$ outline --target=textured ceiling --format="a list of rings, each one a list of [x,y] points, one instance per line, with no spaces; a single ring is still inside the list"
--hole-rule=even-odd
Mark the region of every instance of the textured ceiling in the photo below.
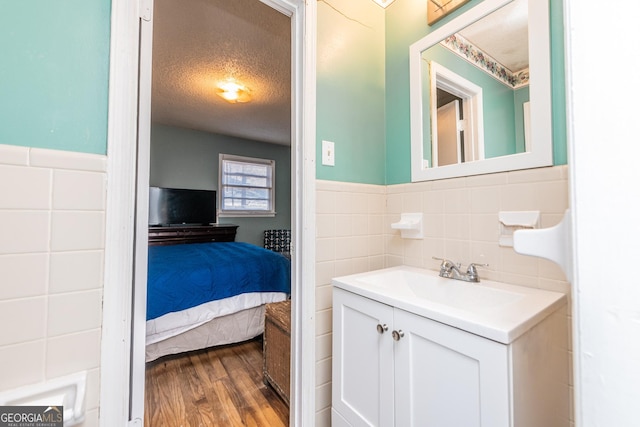
[[[290,146],[291,101],[290,18],[256,0],[154,0],[154,23],[152,89],[152,119],[154,123],[176,126]],[[216,94],[217,82],[234,78],[250,89],[252,102],[231,104]]]

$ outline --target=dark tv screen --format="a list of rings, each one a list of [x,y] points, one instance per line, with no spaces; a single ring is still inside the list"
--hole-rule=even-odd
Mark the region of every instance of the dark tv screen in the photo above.
[[[150,187],[149,192],[149,225],[154,226],[185,225],[199,225],[216,223],[216,191],[212,190],[203,190],[181,189],[157,187]]]

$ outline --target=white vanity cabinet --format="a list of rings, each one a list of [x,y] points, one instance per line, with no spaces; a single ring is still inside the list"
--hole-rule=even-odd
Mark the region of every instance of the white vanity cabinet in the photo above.
[[[394,327],[405,335],[394,343],[394,373],[396,381],[395,406],[395,426],[464,426],[469,427],[492,426],[509,426],[509,380],[508,351],[506,346],[395,308],[394,313]]]
[[[559,335],[555,329],[566,330],[566,315],[564,309],[557,309],[509,344],[501,343],[398,307],[386,298],[375,299],[375,293],[359,294],[357,288],[341,289],[334,280],[333,309],[332,426],[465,427],[552,427],[569,425],[568,408],[567,352],[558,351]]]
[[[393,325],[394,308],[334,287],[333,302],[333,319],[332,408],[332,427],[369,425],[374,426],[392,426],[394,422],[394,358],[391,334]],[[336,415],[336,411],[343,417],[344,421]],[[378,333],[378,328],[382,328],[382,333]]]
[[[509,426],[509,407],[508,352],[506,346],[340,289],[334,289],[333,408],[339,415],[333,414],[332,426],[435,426],[440,427]],[[336,420],[340,415],[345,420],[345,425]]]

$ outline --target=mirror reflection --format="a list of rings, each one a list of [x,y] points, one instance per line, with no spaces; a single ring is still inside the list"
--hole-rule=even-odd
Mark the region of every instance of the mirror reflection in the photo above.
[[[550,62],[548,3],[532,0],[486,0],[433,31],[410,47],[411,88],[412,180],[419,181],[552,165]]]
[[[424,84],[423,104],[428,106],[429,117],[423,119],[424,159],[433,167],[442,166],[519,153],[526,151],[525,106],[529,99],[528,9],[526,0],[516,0],[447,37],[421,54]],[[484,127],[485,121],[492,125]]]

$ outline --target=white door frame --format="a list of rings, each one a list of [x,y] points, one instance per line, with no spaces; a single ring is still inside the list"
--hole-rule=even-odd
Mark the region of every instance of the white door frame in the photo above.
[[[432,167],[438,166],[437,121],[437,98],[436,94],[438,87],[462,99],[463,103],[463,119],[465,123],[465,162],[485,159],[484,144],[483,91],[481,87],[434,61],[429,62],[431,99],[430,104],[432,131],[432,146]]]
[[[574,391],[575,427],[638,425],[637,409],[640,392],[640,358],[638,302],[640,298],[640,287],[635,272],[640,252],[640,230],[637,213],[640,206],[640,170],[636,162],[640,154],[637,125],[640,84],[633,79],[626,80],[621,91],[594,89],[594,82],[601,78],[601,72],[593,64],[593,53],[598,51],[598,62],[604,64],[615,63],[618,70],[638,69],[640,58],[627,50],[640,40],[637,26],[640,10],[636,2],[625,1],[615,19],[601,19],[602,15],[593,5],[581,0],[565,0],[564,7],[569,173],[573,258],[572,282]],[[599,21],[598,30],[593,32],[594,19]]]
[[[138,246],[137,256],[147,258],[141,248],[146,248],[146,223],[141,221],[143,231],[136,234],[136,198],[144,199],[144,194],[136,194],[137,180],[148,180],[148,140],[138,142],[138,95],[143,99],[148,95],[139,83],[139,75],[148,65],[140,54],[141,17],[150,22],[153,6],[152,0],[112,0],[109,95],[107,192],[100,402],[100,425],[104,427],[142,425],[144,384],[130,388],[134,372],[138,381],[140,373],[132,369],[145,353],[133,345],[132,332],[134,324],[145,320],[140,314],[132,315],[135,251],[134,241]],[[314,320],[315,288],[315,166],[316,3],[302,0],[261,0],[292,18],[292,151],[292,213],[293,249],[292,296],[295,302],[292,317],[292,387],[290,424],[294,426],[313,425],[315,418],[315,328]],[[313,334],[303,339],[303,331]],[[142,210],[146,210],[146,202],[142,202]],[[144,212],[138,212],[138,217],[144,216]],[[302,293],[303,283],[308,284]]]

